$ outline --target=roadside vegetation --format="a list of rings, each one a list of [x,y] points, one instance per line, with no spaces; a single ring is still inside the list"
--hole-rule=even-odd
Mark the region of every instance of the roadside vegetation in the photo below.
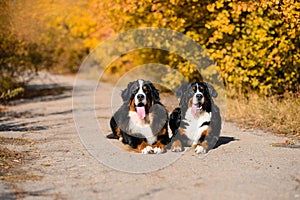
[[[272,96],[270,97],[260,96],[254,93],[247,98],[243,97],[244,96],[233,98],[227,98],[227,106],[226,119],[230,121],[238,122],[238,125],[244,128],[249,129],[259,129],[263,130],[283,136],[300,140],[300,121],[297,119],[300,119],[300,100],[299,93],[297,94],[286,93],[280,96]]]
[[[84,58],[100,43],[111,36],[130,29],[144,27],[162,27],[181,32],[192,38],[204,48],[215,63],[228,92],[227,118],[250,128],[258,128],[281,134],[299,136],[299,122],[300,54],[300,2],[293,0],[262,0],[256,1],[220,0],[210,1],[186,0],[182,1],[174,0],[166,1],[148,0],[144,1],[132,0],[93,0],[89,1],[81,0],[70,1],[66,0],[37,0],[33,3],[28,0],[5,0],[0,2],[0,19],[1,23],[0,40],[1,55],[0,60],[0,101],[7,101],[24,94],[24,86],[39,70],[47,70],[53,73],[76,73]],[[155,61],[169,66],[181,72],[190,81],[199,79],[196,67],[175,55],[156,50],[143,49],[124,56],[107,70],[108,73],[118,78],[135,66]],[[169,85],[181,84],[170,74],[166,74],[164,81]],[[217,72],[211,71],[212,75]]]

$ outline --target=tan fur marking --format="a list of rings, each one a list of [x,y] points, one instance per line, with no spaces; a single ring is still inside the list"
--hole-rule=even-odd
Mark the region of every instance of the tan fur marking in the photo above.
[[[208,148],[207,140],[204,140],[202,143],[193,145],[192,148],[194,149],[198,146],[202,146],[204,149],[205,150],[209,149]]]
[[[190,98],[188,101],[188,107],[190,108],[192,106],[193,102],[193,98]]]
[[[153,150],[155,147],[159,147],[162,151],[163,153],[165,150],[165,146],[166,145],[162,144],[159,140],[156,144],[152,145]]]
[[[166,134],[166,129],[164,128],[159,132],[158,131],[157,136],[164,135]]]
[[[179,128],[179,131],[180,135],[185,135],[185,131],[187,131],[183,128]]]
[[[118,126],[115,130],[116,134],[119,138],[122,137],[120,128]]]
[[[172,151],[174,149],[180,148],[182,151],[182,144],[180,140],[177,140],[173,142],[171,147]]]
[[[129,111],[130,110],[131,111],[135,111],[135,100],[133,99],[130,103]]]
[[[208,145],[206,140],[205,140],[200,144],[206,151],[208,149]]]
[[[206,130],[202,132],[201,137],[204,136],[206,137],[210,132],[210,128],[206,129]]]
[[[206,140],[202,142],[203,143],[193,145],[192,148],[195,149],[196,149],[197,146],[201,146],[205,149],[203,150],[207,150],[208,148],[207,141]]]
[[[137,148],[138,152],[142,152],[143,149],[147,146],[149,146],[149,144],[144,141],[142,141],[142,143],[137,146]]]

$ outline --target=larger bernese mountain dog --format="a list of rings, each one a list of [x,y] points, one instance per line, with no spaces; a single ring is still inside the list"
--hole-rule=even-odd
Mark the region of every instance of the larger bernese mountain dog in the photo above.
[[[109,138],[113,138],[118,139],[129,146],[136,151],[140,153],[147,154],[153,153],[156,154],[164,152],[166,144],[169,142],[168,127],[168,113],[164,106],[160,101],[159,92],[150,81],[138,80],[128,84],[126,89],[122,91],[121,95],[123,102],[122,106],[118,109],[111,119],[110,122],[112,133],[107,136]]]
[[[179,89],[176,94],[179,99],[180,103],[180,107],[175,109],[171,114],[169,124],[173,134],[171,140],[171,150],[176,152],[181,151],[186,147],[193,147],[197,154],[204,153],[213,148],[217,141],[219,137],[221,129],[221,118],[220,114],[219,109],[215,104],[212,97],[217,97],[217,93],[215,89],[210,84],[203,82],[194,82],[192,83],[183,84]]]

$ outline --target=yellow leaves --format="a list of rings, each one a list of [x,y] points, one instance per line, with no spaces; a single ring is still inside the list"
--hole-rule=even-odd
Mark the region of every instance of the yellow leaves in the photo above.
[[[212,59],[218,62],[218,66],[225,81],[233,86],[241,84],[246,87],[259,90],[277,84],[273,77],[279,76],[282,70],[287,72],[281,80],[285,84],[285,77],[289,76],[292,81],[299,79],[299,74],[290,74],[292,67],[299,65],[300,54],[297,44],[300,30],[299,15],[300,2],[293,0],[282,0],[279,5],[277,0],[244,1],[222,0],[210,1],[204,3],[198,0],[141,1],[135,0],[92,0],[88,2],[79,0],[71,3],[67,0],[56,1],[50,0],[37,0],[39,12],[27,2],[25,6],[28,13],[30,7],[35,11],[31,18],[29,13],[23,16],[30,19],[28,25],[34,19],[38,20],[44,26],[38,34],[43,41],[51,45],[57,55],[67,63],[76,63],[86,48],[92,49],[101,41],[110,36],[112,32],[116,33],[134,28],[145,27],[162,27],[183,32],[194,40],[205,45]],[[177,67],[185,74],[192,77],[196,69],[186,64],[175,65],[181,61],[169,59],[173,67]],[[146,59],[155,59],[152,55],[148,57],[136,54],[134,62],[140,62]],[[131,67],[129,63],[124,68],[128,69]],[[15,31],[22,30],[19,25]],[[122,67],[115,67],[117,72]],[[19,13],[23,13],[20,8]]]
[[[252,87],[257,88],[255,87],[259,86],[260,82],[257,78],[253,78],[252,77],[251,82]]]
[[[223,7],[224,5],[222,1],[216,1],[216,8],[219,9]]]
[[[93,38],[88,38],[84,40],[84,46],[90,49],[94,49],[98,44],[99,46],[100,41],[96,38],[91,37]]]
[[[194,41],[199,42],[201,37],[201,35],[193,31],[188,31],[186,34],[187,36],[192,38]]]
[[[170,3],[174,5],[176,5],[176,0],[170,0]]]
[[[206,7],[209,12],[214,12],[215,10],[215,4],[214,3],[212,4],[207,5],[207,7]]]

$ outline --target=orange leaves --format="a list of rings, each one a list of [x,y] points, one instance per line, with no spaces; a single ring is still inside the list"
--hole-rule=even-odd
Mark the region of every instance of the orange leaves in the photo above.
[[[230,1],[230,5],[222,0],[218,0],[223,6],[216,8],[216,2],[207,5],[208,11],[212,13],[211,17],[205,25],[207,29],[212,30],[210,36],[206,45],[211,56],[218,64],[222,71],[221,73],[230,88],[236,88],[240,91],[254,90],[264,94],[271,91],[277,93],[281,93],[283,85],[295,85],[288,88],[292,90],[293,87],[299,85],[300,75],[295,71],[300,69],[300,50],[295,48],[299,42],[300,35],[299,28],[299,5],[294,1],[285,0],[280,2],[276,0],[268,1],[263,0],[259,1],[249,1],[245,2],[239,1]],[[226,51],[223,50],[226,45]]]

